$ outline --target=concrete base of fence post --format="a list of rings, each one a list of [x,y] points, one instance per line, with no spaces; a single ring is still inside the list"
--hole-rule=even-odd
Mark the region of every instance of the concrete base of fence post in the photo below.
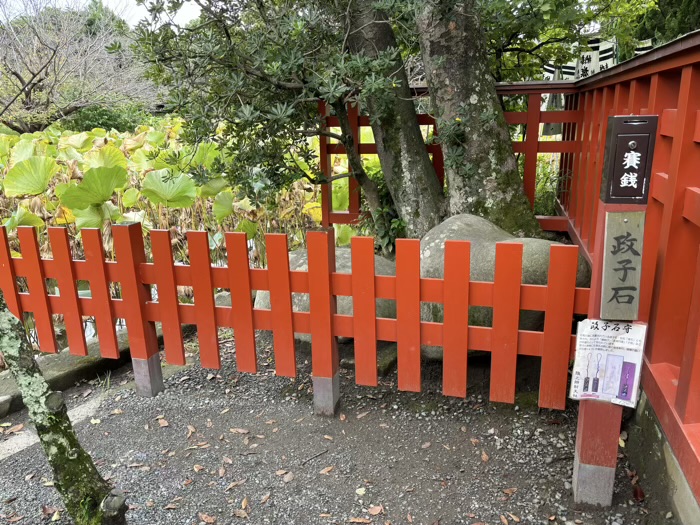
[[[611,506],[613,493],[616,469],[615,468],[596,465],[589,465],[581,463],[577,454],[574,458],[573,481],[573,490],[575,503],[580,504],[586,504],[607,507]]]
[[[612,504],[613,488],[615,476],[622,412],[621,406],[599,401],[588,400],[580,402],[574,458],[573,484],[574,499],[575,503],[608,507]]]
[[[332,378],[312,377],[313,388],[314,413],[318,415],[331,417],[335,415],[340,399],[340,386],[339,373],[336,373]]]
[[[137,394],[144,397],[154,397],[159,393],[164,391],[164,385],[160,357],[161,356],[157,353],[147,359],[132,358],[132,364],[135,380]]]

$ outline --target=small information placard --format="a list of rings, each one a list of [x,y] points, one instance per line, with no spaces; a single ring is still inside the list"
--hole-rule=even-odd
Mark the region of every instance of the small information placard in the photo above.
[[[647,324],[620,322],[587,319],[578,323],[575,360],[569,398],[576,400],[599,400],[630,407],[636,407],[639,394],[639,385]]]

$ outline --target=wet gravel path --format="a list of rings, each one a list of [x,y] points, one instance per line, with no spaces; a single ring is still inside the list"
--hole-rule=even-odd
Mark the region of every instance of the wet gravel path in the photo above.
[[[78,435],[106,477],[116,486],[128,492],[129,523],[136,525],[263,524],[338,524],[342,523],[407,524],[545,524],[632,525],[675,524],[675,520],[651,496],[643,503],[636,503],[622,457],[612,509],[583,512],[574,510],[570,487],[576,419],[575,403],[564,412],[538,411],[536,404],[536,380],[522,383],[517,406],[488,404],[488,365],[470,357],[469,397],[465,400],[440,395],[440,363],[426,363],[422,394],[396,392],[396,371],[381,379],[377,389],[354,386],[351,370],[342,372],[340,417],[329,419],[313,416],[308,357],[299,356],[299,380],[274,377],[269,337],[262,336],[259,345],[261,370],[257,376],[235,373],[235,351],[229,342],[223,357],[224,367],[218,372],[189,367],[168,378],[165,393],[151,400],[134,395],[124,370],[112,380],[96,414],[77,425]],[[37,444],[0,461],[0,523],[40,524],[45,523],[72,524],[63,512],[60,498],[50,483],[52,475]],[[87,386],[67,394],[70,406],[99,395],[107,385]],[[17,414],[13,425],[27,415]]]

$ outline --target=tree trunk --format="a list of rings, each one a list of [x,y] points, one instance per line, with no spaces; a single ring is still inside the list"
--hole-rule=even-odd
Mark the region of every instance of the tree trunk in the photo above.
[[[417,21],[422,57],[439,130],[439,139],[444,155],[450,215],[468,213],[480,215],[515,235],[538,236],[541,230],[523,190],[523,184],[512,149],[509,131],[496,93],[495,84],[490,72],[485,37],[479,25],[476,0],[426,0],[417,7]]]
[[[396,55],[379,74],[393,81],[393,87],[388,90],[368,91],[362,96],[367,103],[383,175],[399,216],[404,221],[408,237],[420,237],[442,220],[444,213],[444,195],[424,144],[415,108],[393,30],[384,13],[376,10],[372,7],[373,2],[355,0],[351,5],[348,47],[351,53],[377,58],[395,51]]]
[[[79,443],[68,416],[62,393],[52,391],[46,382],[34,358],[22,324],[7,308],[3,295],[0,290],[0,349],[21,393],[31,419],[35,426],[43,449],[54,474],[54,485],[61,494],[67,511],[77,525],[126,525],[126,501],[123,494],[111,488],[98,472],[91,458]]]

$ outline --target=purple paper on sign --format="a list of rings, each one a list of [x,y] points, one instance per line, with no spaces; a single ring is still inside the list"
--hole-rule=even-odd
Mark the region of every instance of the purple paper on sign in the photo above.
[[[632,395],[634,385],[636,365],[630,362],[623,362],[622,370],[617,398],[622,400],[629,401]]]

